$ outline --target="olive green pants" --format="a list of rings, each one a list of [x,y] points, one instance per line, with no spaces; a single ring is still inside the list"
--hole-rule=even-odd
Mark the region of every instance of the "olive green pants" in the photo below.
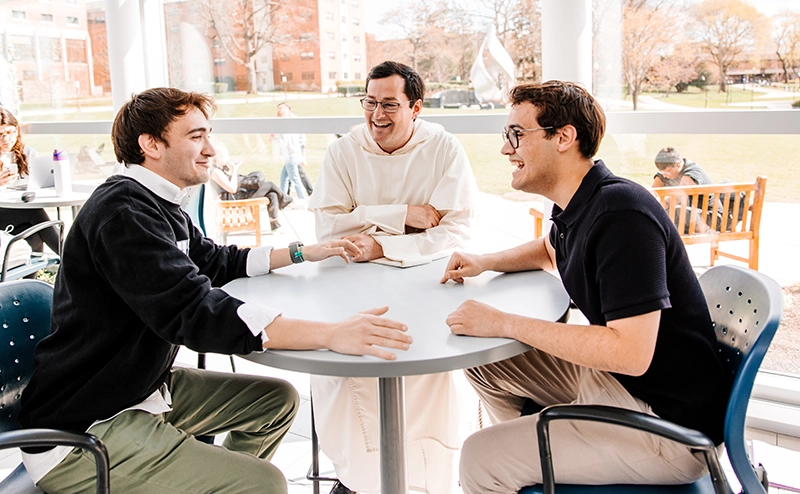
[[[93,426],[88,430],[104,442],[109,452],[112,492],[152,494],[163,493],[261,493],[278,494],[287,492],[287,484],[281,472],[269,462],[291,425],[299,405],[297,392],[289,383],[277,379],[183,368],[174,368],[167,380],[172,399],[172,412],[156,415],[137,410],[124,412],[108,421]],[[90,453],[76,449],[37,484],[48,493],[95,493],[95,461]],[[229,432],[222,447],[206,444],[195,439],[198,435],[216,435]]]

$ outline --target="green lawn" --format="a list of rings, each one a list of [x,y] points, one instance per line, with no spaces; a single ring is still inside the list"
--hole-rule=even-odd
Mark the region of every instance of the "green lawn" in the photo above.
[[[727,92],[720,93],[716,85],[709,85],[706,91],[692,86],[682,93],[672,92],[668,94],[662,93],[643,93],[644,96],[650,96],[664,103],[695,108],[724,109],[744,109],[764,107],[764,103],[784,100],[788,102],[800,99],[800,93],[797,86],[790,86],[787,94],[782,85],[776,88],[767,87],[754,89],[751,84],[744,87],[740,85],[729,85]]]
[[[606,135],[598,154],[616,174],[630,178],[644,185],[651,184],[654,171],[653,158],[663,146],[674,146],[685,156],[701,165],[714,180],[753,181],[757,175],[768,175],[767,200],[774,202],[800,202],[795,191],[800,189],[800,180],[796,172],[800,167],[800,138],[795,135]],[[511,167],[499,151],[503,141],[498,133],[458,136],[470,158],[480,189],[489,193],[501,195],[510,193]],[[262,170],[269,179],[278,182],[283,162],[274,150],[268,134],[217,135],[228,147],[232,155],[244,159],[243,172]],[[109,135],[28,135],[24,141],[42,153],[58,148],[76,152],[85,145],[92,149],[105,144],[102,156],[107,162],[114,159]],[[247,104],[220,104],[216,117],[222,118],[274,116],[277,103],[284,98],[283,92],[254,97],[240,94],[228,95],[225,99],[247,99]],[[344,115],[357,116],[363,113],[356,98],[324,98],[295,100],[290,92],[288,98],[294,112],[299,115]],[[313,181],[316,177],[327,147],[336,138],[331,135],[309,135],[307,146],[307,170]],[[30,117],[27,121],[112,119],[111,111],[92,112],[87,104],[87,111]],[[693,87],[690,93],[671,94],[665,99],[662,94],[649,94],[674,104],[689,106],[703,106],[706,95]],[[479,110],[442,110],[425,108],[422,114],[458,114],[487,113]],[[712,91],[708,93],[710,106],[724,104],[726,95]],[[91,106],[110,106],[110,100],[93,100]],[[44,108],[25,107],[24,110],[40,110]],[[737,97],[751,97],[746,93]],[[493,110],[502,113],[506,110]]]

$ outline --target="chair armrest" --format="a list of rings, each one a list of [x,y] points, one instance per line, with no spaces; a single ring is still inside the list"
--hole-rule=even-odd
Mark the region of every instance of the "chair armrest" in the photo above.
[[[66,446],[76,447],[89,451],[94,455],[96,463],[97,494],[106,494],[110,493],[109,462],[107,450],[103,442],[90,434],[80,434],[52,429],[23,429],[0,433],[0,449],[31,447]]]
[[[59,245],[58,252],[55,253],[60,256],[63,245],[63,233],[64,225],[63,221],[57,220],[52,220],[39,223],[12,237],[9,241],[3,254],[2,270],[0,274],[0,280],[5,280],[8,269],[8,265],[9,253],[12,245],[16,242],[23,240],[40,231],[50,227],[58,227],[59,231]]]
[[[701,432],[678,425],[654,416],[631,410],[600,405],[554,405],[545,409],[539,414],[537,428],[544,494],[554,494],[555,486],[549,435],[549,423],[554,420],[579,420],[606,423],[635,429],[654,434],[680,443],[696,451],[702,451],[705,457],[716,494],[727,494],[728,490],[715,446],[711,440]]]

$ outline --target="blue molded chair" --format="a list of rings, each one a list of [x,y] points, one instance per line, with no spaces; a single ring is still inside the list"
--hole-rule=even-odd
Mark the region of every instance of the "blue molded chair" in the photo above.
[[[646,414],[611,407],[587,405],[556,405],[544,409],[540,414],[537,429],[544,484],[523,488],[519,494],[559,493],[572,494],[682,494],[731,493],[712,441],[701,433]],[[732,377],[733,385],[724,425],[724,442],[731,465],[745,494],[764,494],[768,485],[765,472],[760,476],[748,457],[744,438],[746,412],[756,374],[780,322],[782,311],[782,290],[776,282],[763,274],[743,268],[725,265],[712,268],[699,277],[728,371]],[[682,485],[555,485],[550,447],[549,422],[562,419],[598,421],[643,430],[672,439],[704,454],[710,474],[694,483]]]
[[[17,419],[19,411],[22,391],[29,382],[34,370],[34,349],[39,340],[50,334],[50,319],[53,289],[49,284],[34,280],[19,280],[0,284],[0,383],[0,449],[31,447],[70,446],[88,450],[94,455],[97,467],[97,493],[109,493],[109,463],[107,451],[102,441],[90,434],[80,434],[52,429],[21,429]],[[9,476],[0,483],[0,493],[42,494],[42,490],[35,486],[21,463]]]

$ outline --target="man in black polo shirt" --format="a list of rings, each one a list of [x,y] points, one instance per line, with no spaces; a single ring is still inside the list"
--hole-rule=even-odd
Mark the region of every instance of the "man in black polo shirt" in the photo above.
[[[643,187],[613,175],[601,160],[592,161],[605,131],[605,117],[598,103],[584,89],[572,83],[553,81],[539,85],[521,85],[511,92],[513,106],[504,132],[506,141],[501,151],[515,167],[511,185],[516,189],[543,195],[555,202],[550,235],[506,251],[485,255],[453,254],[442,280],[459,281],[487,270],[506,272],[540,269],[557,269],[571,298],[588,319],[588,327],[548,322],[505,313],[476,301],[466,301],[446,319],[454,334],[514,338],[533,347],[528,353],[497,363],[467,370],[467,377],[483,401],[494,425],[471,436],[464,444],[461,459],[461,482],[465,493],[515,493],[523,486],[541,482],[536,433],[537,415],[519,417],[527,400],[543,407],[558,403],[581,403],[617,406],[652,414],[701,431],[721,444],[725,409],[729,392],[705,300],[678,233],[662,207]],[[554,470],[559,482],[592,484],[615,483],[684,483],[705,475],[704,461],[676,443],[636,431],[603,424],[558,422],[552,425]]]

